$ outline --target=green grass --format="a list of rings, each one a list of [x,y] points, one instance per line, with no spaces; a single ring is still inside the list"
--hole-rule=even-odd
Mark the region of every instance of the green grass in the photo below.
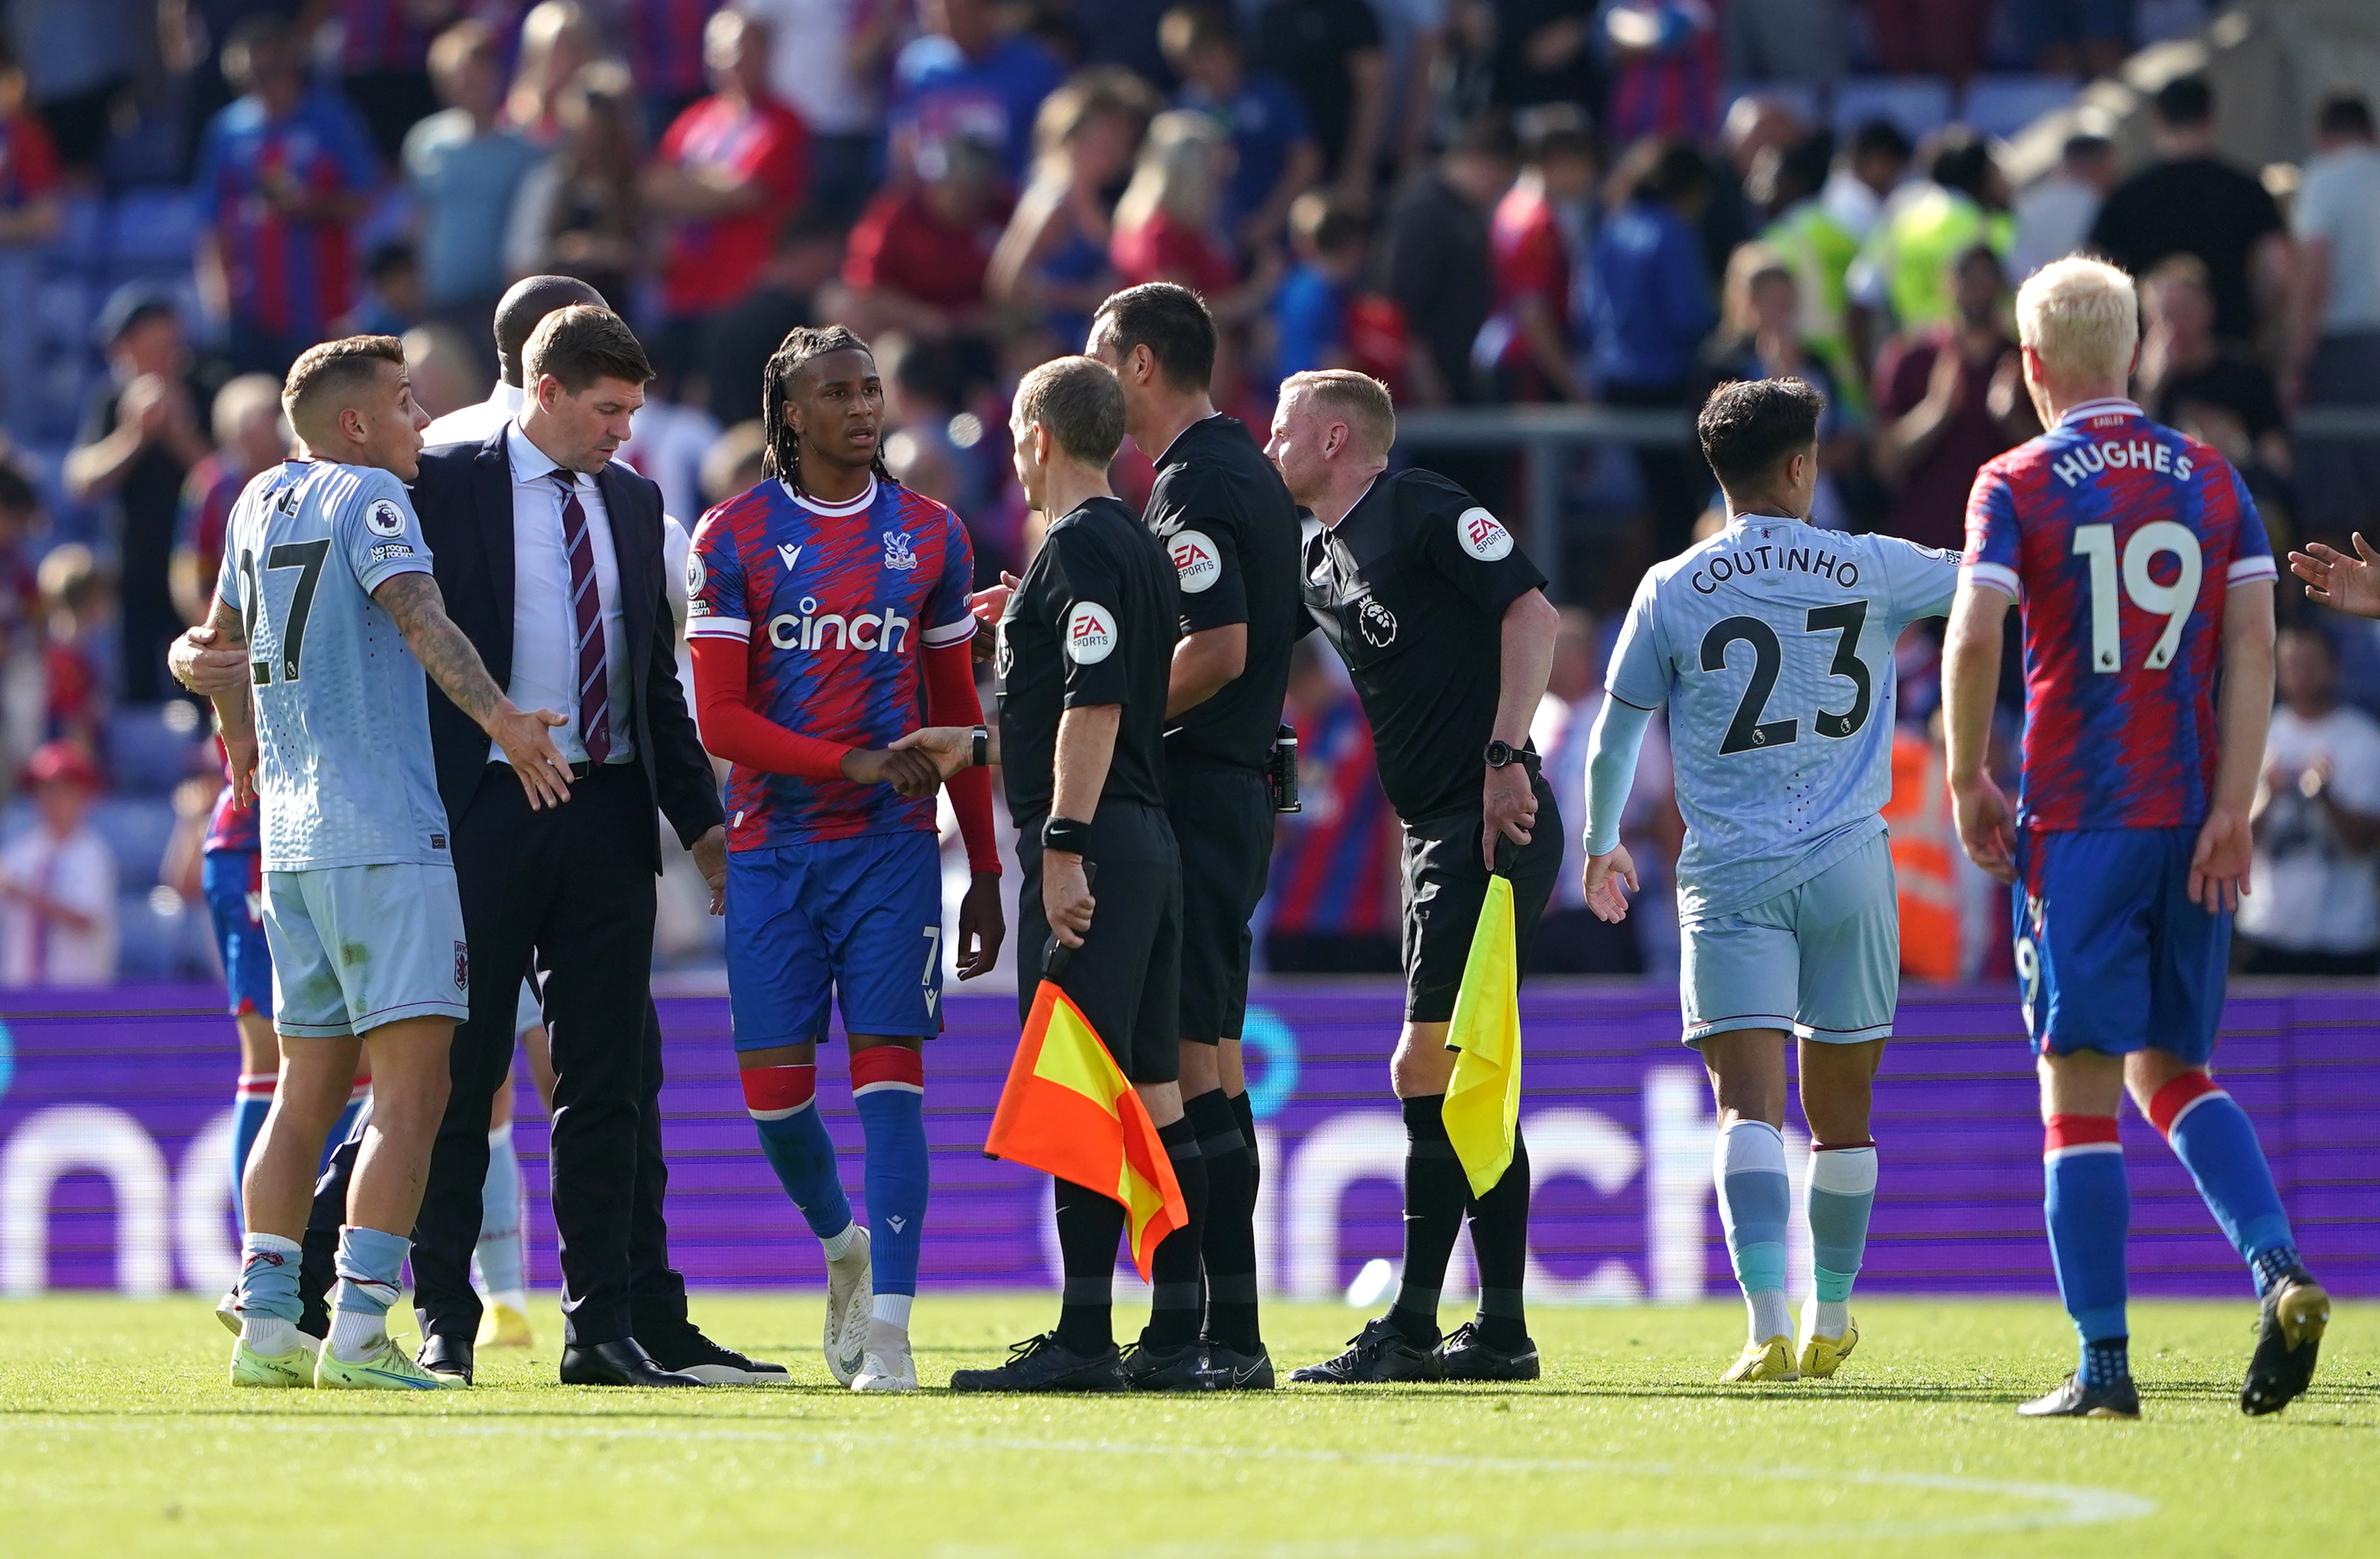
[[[530,1357],[485,1355],[477,1390],[423,1397],[230,1391],[224,1379],[229,1343],[201,1302],[62,1298],[0,1305],[0,1552],[12,1555],[334,1553],[558,1555],[1061,1555],[1386,1559],[1681,1550],[1964,1555],[2350,1553],[2380,1549],[2380,1307],[2341,1307],[2314,1393],[2277,1419],[2245,1420],[2233,1404],[2252,1311],[2245,1305],[2138,1304],[2134,1351],[2146,1405],[2143,1422],[2019,1423],[2012,1405],[2056,1382],[2070,1360],[2070,1334],[2053,1302],[1864,1304],[1864,1344],[1838,1381],[1723,1392],[1711,1383],[1740,1341],[1739,1308],[1542,1311],[1533,1321],[1548,1372],[1534,1388],[1305,1388],[1231,1397],[860,1399],[831,1388],[816,1350],[818,1299],[796,1294],[698,1297],[697,1318],[724,1341],[792,1364],[796,1388],[657,1394],[562,1387],[553,1382],[554,1311],[540,1305],[543,1346]],[[916,1313],[925,1378],[990,1360],[1054,1313],[1049,1297],[928,1297]],[[1361,1318],[1342,1307],[1275,1305],[1267,1330],[1283,1368],[1331,1352]]]

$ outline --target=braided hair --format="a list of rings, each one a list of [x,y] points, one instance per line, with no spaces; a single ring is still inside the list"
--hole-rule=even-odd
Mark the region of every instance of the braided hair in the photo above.
[[[768,438],[763,458],[764,469],[797,492],[802,489],[799,452],[800,436],[785,418],[795,379],[813,359],[834,351],[856,350],[873,356],[868,346],[845,327],[838,324],[823,328],[797,327],[788,333],[764,371],[762,412]],[[892,482],[880,440],[871,462],[871,472],[880,482]]]

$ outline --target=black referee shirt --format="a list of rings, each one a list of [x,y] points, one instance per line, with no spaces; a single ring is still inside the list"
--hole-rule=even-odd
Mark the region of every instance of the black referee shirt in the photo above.
[[[1021,829],[1035,827],[1050,813],[1054,785],[1054,753],[1061,713],[1068,707],[1122,705],[1119,732],[1100,798],[1162,806],[1164,715],[1178,609],[1174,571],[1162,547],[1120,500],[1101,496],[1056,519],[1013,594],[999,626],[997,656],[1003,770],[1010,812]]]
[[[1183,636],[1241,623],[1248,629],[1244,673],[1180,718],[1165,735],[1168,758],[1258,770],[1266,764],[1281,718],[1293,645],[1307,629],[1299,598],[1300,524],[1295,506],[1277,472],[1244,423],[1219,414],[1197,421],[1179,434],[1159,460],[1146,518],[1149,530],[1164,542],[1174,565],[1181,596],[1180,626]]]
[[[1340,523],[1307,540],[1304,554],[1303,598],[1310,615],[1347,664],[1373,733],[1381,782],[1393,808],[1408,822],[1481,808],[1484,751],[1490,738],[1500,688],[1500,619],[1512,603],[1547,581],[1503,525],[1460,487],[1431,472],[1411,469],[1381,476]]]

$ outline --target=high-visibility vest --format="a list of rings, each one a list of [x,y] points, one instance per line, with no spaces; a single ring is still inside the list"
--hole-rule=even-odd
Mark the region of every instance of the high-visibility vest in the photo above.
[[[1961,920],[1956,852],[1959,848],[1951,812],[1944,755],[1926,737],[1905,728],[1896,732],[1892,750],[1892,791],[1882,814],[1888,825],[1897,886],[1900,930],[1900,968],[1903,974],[1918,980],[1954,981],[1961,976]]]

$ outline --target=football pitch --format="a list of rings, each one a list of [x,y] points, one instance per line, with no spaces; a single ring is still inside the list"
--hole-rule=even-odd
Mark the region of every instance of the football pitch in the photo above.
[[[1767,1549],[1960,1555],[2347,1553],[2380,1551],[2380,1306],[2340,1306],[2314,1391],[2277,1419],[2246,1420],[2233,1400],[2251,1340],[2252,1304],[2138,1303],[2132,1325],[2144,1420],[2019,1422],[2013,1405],[2056,1382],[2071,1362],[2071,1333],[2054,1301],[1861,1304],[1862,1346],[1836,1381],[1723,1391],[1711,1382],[1741,1341],[1741,1307],[1541,1310],[1532,1320],[1548,1371],[1533,1387],[1293,1388],[1268,1395],[953,1399],[936,1388],[953,1368],[990,1362],[1055,1313],[1048,1296],[924,1297],[915,1315],[924,1394],[864,1399],[832,1387],[818,1353],[815,1295],[698,1295],[695,1315],[721,1341],[792,1365],[796,1386],[663,1394],[561,1387],[552,1375],[558,1317],[540,1300],[541,1346],[528,1355],[483,1353],[476,1390],[422,1396],[234,1392],[224,1382],[228,1342],[200,1299],[44,1298],[0,1305],[0,1551],[12,1555],[255,1554],[258,1551],[437,1555],[787,1554],[1347,1559]],[[1273,1305],[1268,1339],[1283,1368],[1331,1353],[1363,1318],[1345,1307]]]

